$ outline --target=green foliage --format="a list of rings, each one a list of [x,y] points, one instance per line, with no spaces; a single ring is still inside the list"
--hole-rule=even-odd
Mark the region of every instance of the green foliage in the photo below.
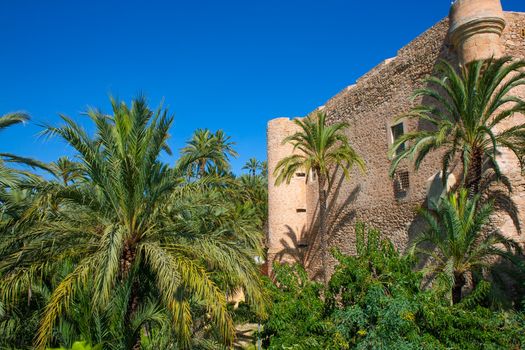
[[[329,180],[331,170],[335,167],[340,167],[345,176],[349,176],[350,170],[355,164],[363,170],[365,166],[364,161],[353,148],[345,132],[349,128],[348,124],[340,122],[329,125],[326,120],[326,115],[323,113],[319,113],[314,116],[310,116],[303,119],[294,119],[294,123],[298,126],[299,131],[287,137],[283,140],[283,144],[288,143],[293,146],[294,150],[301,151],[296,154],[287,157],[280,160],[277,165],[275,171],[277,185],[289,182],[298,170],[305,171],[308,177],[311,171],[322,178]]]
[[[297,264],[293,266],[276,264],[274,270],[278,286],[269,283],[274,298],[269,317],[265,324],[263,333],[264,341],[264,346],[270,349],[345,349],[347,346],[331,321],[324,316],[325,305],[321,299],[322,285],[309,280],[305,270]]]
[[[83,342],[78,341],[74,343],[71,348],[66,348],[62,347],[58,348],[51,348],[47,350],[102,350],[102,346],[98,345],[96,346],[92,346],[84,342]]]
[[[112,99],[113,115],[108,115],[91,108],[87,113],[95,127],[94,135],[90,134],[70,118],[62,116],[63,126],[46,128],[44,134],[60,137],[75,150],[78,163],[62,158],[50,168],[56,180],[37,179],[25,187],[30,192],[15,198],[14,191],[0,191],[0,198],[9,210],[0,223],[0,295],[5,314],[0,316],[0,331],[9,333],[9,338],[0,339],[0,346],[12,346],[9,339],[22,339],[27,348],[27,337],[36,339],[36,349],[59,345],[70,346],[79,339],[113,349],[129,349],[139,343],[145,330],[155,336],[155,346],[185,348],[213,343],[225,345],[232,343],[234,335],[232,316],[228,310],[225,295],[232,290],[243,289],[249,303],[260,316],[264,315],[264,296],[258,267],[252,257],[262,255],[262,218],[253,195],[247,201],[238,192],[240,185],[233,177],[210,173],[188,182],[181,168],[171,168],[158,159],[162,152],[171,153],[166,140],[173,119],[164,109],[150,110],[142,96],[128,105]],[[221,152],[233,155],[229,138],[218,131],[213,137]],[[22,327],[1,327],[18,314]],[[40,319],[38,328],[22,329],[33,316]],[[48,291],[36,305],[36,287]],[[65,262],[72,264],[63,274],[57,274]],[[30,302],[30,310],[22,309],[23,301]],[[17,338],[20,330],[28,336]]]
[[[458,193],[452,193],[441,201],[435,212],[424,209],[419,210],[421,215],[427,223],[428,228],[413,241],[412,252],[421,254],[431,259],[425,271],[429,279],[442,291],[446,298],[455,303],[459,302],[463,297],[462,290],[466,283],[468,276],[472,276],[474,285],[480,283],[487,276],[493,276],[499,272],[493,258],[500,257],[518,266],[520,265],[515,253],[521,253],[521,248],[517,242],[503,235],[497,230],[488,230],[488,225],[493,209],[492,203],[483,204],[479,203],[479,195],[469,199],[467,190],[461,188]],[[515,268],[514,273],[515,277],[519,277],[520,271]]]
[[[249,175],[252,176],[256,176],[259,171],[264,175],[265,166],[265,162],[261,162],[259,161],[255,158],[250,158],[245,164],[242,168],[243,170],[247,170]]]
[[[176,166],[191,177],[202,177],[212,174],[225,174],[230,170],[229,157],[237,157],[237,153],[233,148],[234,144],[226,134],[221,129],[213,133],[207,129],[197,129],[185,147],[181,151],[181,157]]]
[[[413,257],[400,255],[388,240],[381,239],[378,231],[358,225],[356,229],[356,255],[347,256],[335,251],[334,255],[339,262],[327,288],[308,280],[305,271],[300,266],[276,266],[276,285],[272,286],[273,301],[270,316],[264,327],[265,344],[270,349],[488,349],[516,349],[525,343],[523,315],[513,312],[496,312],[479,305],[475,295],[452,307],[440,295],[431,290],[422,290],[423,274],[415,271]],[[483,285],[479,293],[484,294]]]

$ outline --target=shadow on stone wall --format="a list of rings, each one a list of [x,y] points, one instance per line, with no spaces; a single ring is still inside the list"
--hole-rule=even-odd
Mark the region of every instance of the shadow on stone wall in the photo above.
[[[502,214],[508,215],[512,222],[518,233],[521,234],[521,226],[519,216],[519,209],[512,197],[513,193],[513,185],[508,177],[502,174],[498,180],[494,168],[494,164],[487,162],[483,165],[484,171],[480,191],[483,194],[482,201],[493,200],[495,208],[495,215]],[[459,67],[459,60],[457,55],[454,50],[449,37],[446,37],[442,44],[442,48],[438,57],[432,70],[432,75],[439,73],[437,68],[441,61],[445,60]],[[452,161],[450,173],[454,175],[458,180],[450,190],[451,191],[457,190],[462,183],[462,162],[459,158]],[[425,120],[418,120],[417,130],[433,130],[435,127]],[[417,217],[409,230],[409,234],[410,242],[416,232],[416,229],[420,228],[419,221]],[[424,105],[433,105],[435,100],[426,97],[420,102]],[[431,87],[431,84],[425,87]],[[428,209],[428,200],[426,206]]]
[[[282,261],[292,263],[298,263],[306,267],[306,258],[307,252],[304,246],[307,244],[309,232],[304,226],[301,231],[302,232],[297,232],[291,227],[287,225],[286,227],[287,231],[285,234],[288,239],[281,239],[280,242],[283,247],[280,251],[276,253],[272,263],[276,261]]]

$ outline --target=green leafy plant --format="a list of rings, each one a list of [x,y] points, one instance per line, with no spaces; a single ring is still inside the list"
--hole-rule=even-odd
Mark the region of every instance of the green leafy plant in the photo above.
[[[276,266],[275,285],[270,286],[273,296],[273,303],[269,317],[264,326],[265,343],[268,349],[474,349],[517,349],[525,343],[525,332],[522,313],[494,311],[484,307],[478,302],[487,289],[486,284],[480,284],[477,290],[461,302],[452,306],[432,289],[422,289],[423,273],[415,271],[415,261],[413,256],[403,256],[394,247],[390,241],[383,239],[378,231],[359,224],[356,228],[356,254],[349,256],[334,250],[335,256],[339,263],[327,287],[309,281],[305,272],[300,266]]]
[[[461,189],[456,193],[452,193],[439,204],[435,212],[424,209],[419,210],[421,215],[427,223],[428,229],[418,236],[414,241],[412,247],[412,253],[418,253],[431,258],[425,270],[428,276],[436,286],[443,289],[451,303],[458,303],[463,297],[462,290],[465,286],[470,275],[473,283],[477,283],[492,273],[496,273],[494,258],[499,257],[505,259],[514,264],[520,265],[515,253],[521,253],[521,248],[517,242],[505,236],[495,229],[489,229],[488,225],[494,206],[490,203],[479,205],[479,195],[469,199],[467,189]]]
[[[459,157],[463,170],[462,184],[468,189],[471,196],[478,193],[484,169],[492,167],[499,178],[501,174],[497,158],[498,151],[506,149],[515,154],[523,169],[525,162],[525,122],[507,126],[506,122],[517,113],[525,112],[525,101],[514,94],[515,88],[525,85],[525,60],[515,60],[509,56],[503,58],[474,61],[466,65],[459,71],[450,63],[443,61],[437,66],[437,75],[430,77],[427,81],[428,87],[416,90],[413,98],[423,97],[433,102],[419,105],[406,114],[399,117],[417,120],[432,126],[410,132],[398,138],[391,148],[390,155],[393,159],[391,170],[392,176],[402,159],[412,159],[417,170],[429,153],[436,150],[442,150],[442,178],[445,183],[454,161]]]

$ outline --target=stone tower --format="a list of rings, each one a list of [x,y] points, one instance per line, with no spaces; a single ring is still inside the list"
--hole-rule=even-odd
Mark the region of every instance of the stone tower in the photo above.
[[[450,36],[460,59],[460,64],[465,64],[474,60],[496,58],[513,54],[506,51],[505,41],[501,38],[506,25],[505,15],[499,0],[457,0],[452,6],[450,14]],[[497,159],[503,174],[509,178],[513,188],[511,198],[517,210],[517,216],[522,225],[525,220],[525,197],[523,193],[524,181],[519,168],[517,159],[513,153],[506,149],[501,149]],[[516,225],[509,215],[499,213],[496,219],[501,231],[519,241],[525,242]],[[516,115],[499,124],[499,128],[506,129],[524,121],[524,115]],[[514,89],[513,94],[525,98],[525,88]],[[521,37],[525,33],[525,29],[522,28]]]
[[[303,234],[307,231],[306,194],[306,174],[299,172],[295,174],[289,184],[284,183],[279,186],[275,186],[275,179],[274,172],[279,161],[285,157],[293,154],[293,147],[289,144],[283,144],[284,138],[298,131],[298,126],[291,120],[287,118],[279,118],[269,121],[267,129],[268,187],[268,199],[269,203],[267,245],[268,251],[267,256],[269,273],[271,273],[272,262],[276,259],[280,261],[297,261],[295,251],[302,240]]]
[[[458,0],[452,5],[449,17],[450,19],[450,27],[449,32],[453,43],[460,59],[461,63],[467,63],[474,60],[501,57],[503,50],[500,39],[506,23],[505,22],[504,15],[500,0]]]

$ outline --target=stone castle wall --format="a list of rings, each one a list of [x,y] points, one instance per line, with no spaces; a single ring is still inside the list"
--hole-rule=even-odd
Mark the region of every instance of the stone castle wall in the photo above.
[[[343,180],[338,174],[330,192],[329,211],[331,215],[328,227],[329,246],[336,247],[347,253],[352,253],[355,245],[354,225],[358,220],[378,229],[400,249],[404,249],[410,240],[422,227],[415,212],[418,207],[427,205],[432,196],[441,193],[439,173],[440,153],[430,154],[416,173],[410,163],[401,164],[398,171],[406,179],[408,174],[408,187],[403,197],[396,197],[393,180],[388,176],[390,161],[387,155],[391,141],[391,127],[396,116],[408,111],[412,106],[426,101],[410,99],[415,89],[423,87],[425,78],[432,74],[438,61],[443,58],[457,65],[465,56],[449,35],[449,20],[445,18],[399,51],[397,57],[385,61],[331,99],[319,109],[326,113],[329,122],[344,121],[350,124],[348,136],[355,149],[365,159],[367,170],[365,175],[353,170],[350,181]],[[299,201],[305,200],[307,229],[301,235],[301,245],[294,250],[287,247],[289,256],[304,263],[314,277],[318,271],[321,259],[317,238],[314,234],[317,209],[317,190],[315,180],[305,183],[303,179],[293,179],[301,181],[305,188],[300,190]],[[524,58],[525,52],[525,14],[505,12],[506,27],[500,39],[501,53]],[[290,218],[281,217],[282,222],[274,220],[272,210],[282,211],[279,206],[272,209],[272,196],[282,191],[285,205],[289,205],[286,199],[298,200],[295,195],[283,186],[273,189],[270,184],[270,213],[269,248],[272,253],[268,257],[270,262],[281,255],[277,254],[282,244],[277,242],[288,242],[282,224]],[[515,185],[513,197],[520,211],[520,221],[525,223],[525,182],[521,176],[515,160],[504,154],[507,171]],[[284,138],[284,134],[272,135],[269,128],[269,182],[273,185],[272,170],[274,138]],[[499,217],[501,227],[515,235],[514,221],[503,215]],[[404,121],[404,131],[423,129],[429,127],[421,123]],[[486,52],[481,39],[480,51]],[[293,121],[278,119],[291,125]],[[525,91],[518,92],[525,97]]]

